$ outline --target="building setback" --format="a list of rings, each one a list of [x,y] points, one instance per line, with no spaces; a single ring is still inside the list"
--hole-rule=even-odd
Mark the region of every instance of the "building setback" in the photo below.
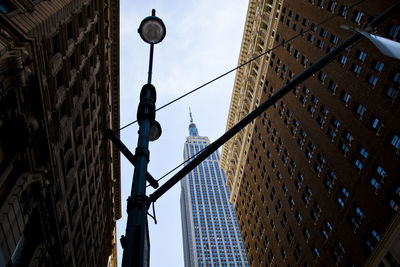
[[[399,61],[382,55],[369,40],[363,40],[348,49],[327,66],[289,93],[223,146],[221,165],[225,171],[231,194],[230,200],[234,205],[250,266],[362,266],[368,264],[372,266],[393,266],[400,263],[399,242],[400,168],[399,164],[400,132],[399,86],[400,82]],[[237,71],[227,124],[228,129],[290,80],[351,35],[351,31],[343,29],[341,25],[359,28],[372,18],[377,16],[398,1],[340,1],[268,0],[262,1],[250,1],[245,26],[239,60],[239,65],[277,45],[281,46]],[[399,42],[399,16],[394,16],[376,29],[378,34]]]
[[[216,151],[199,165],[181,181],[181,211],[185,266],[189,267],[202,266],[248,266],[247,260],[240,233],[232,204],[229,201],[229,191],[227,187],[224,172],[219,166],[219,153]],[[184,161],[188,160],[210,143],[208,137],[199,136],[197,128],[192,119],[189,128],[189,132],[190,136],[186,140],[184,148]]]
[[[119,129],[119,1],[104,0],[77,0],[27,1],[3,0],[0,4],[0,242],[0,266],[116,266],[115,222],[120,216],[120,163],[119,152],[113,149],[103,134],[106,128]]]

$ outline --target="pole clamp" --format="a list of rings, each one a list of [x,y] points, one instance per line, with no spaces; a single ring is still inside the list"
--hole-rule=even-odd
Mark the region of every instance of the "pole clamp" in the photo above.
[[[141,146],[138,146],[135,151],[135,154],[136,158],[140,156],[145,156],[147,160],[148,163],[149,161],[149,153],[150,155],[149,149],[146,148]]]
[[[148,197],[145,195],[134,195],[133,197],[131,196],[130,195],[127,199],[127,212],[129,215],[129,211],[133,208],[142,209],[142,208],[147,209]]]

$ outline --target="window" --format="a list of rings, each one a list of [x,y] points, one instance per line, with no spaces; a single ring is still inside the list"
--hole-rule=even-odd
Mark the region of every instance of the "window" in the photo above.
[[[298,50],[295,50],[294,55],[295,58],[298,59],[300,54]]]
[[[322,128],[324,126],[325,122],[325,120],[321,117],[318,115],[317,122],[321,127]]]
[[[376,245],[380,240],[381,239],[380,237],[375,230],[372,230],[370,236],[367,240],[366,243],[368,247],[369,247],[371,251],[373,251]]]
[[[308,59],[306,57],[302,56],[301,61],[301,63],[303,66],[307,66],[306,65],[308,61]]]
[[[316,32],[317,28],[317,25],[313,23],[312,22],[311,29],[313,32]]]
[[[334,94],[338,86],[337,83],[331,80],[329,83],[328,87]]]
[[[368,79],[368,83],[373,86],[375,86],[378,80],[379,79],[375,76],[371,74],[370,74]]]
[[[315,107],[314,107],[310,105],[309,104],[308,111],[311,115],[313,115],[315,111]]]
[[[347,199],[349,197],[349,193],[345,187],[342,187],[342,191],[341,189],[343,196]]]
[[[393,145],[398,151],[400,148],[400,139],[398,135],[394,135],[391,141],[391,145]]]
[[[393,87],[388,87],[386,90],[386,97],[387,95],[390,99],[394,100],[398,93],[398,90],[391,88]]]
[[[53,53],[57,53],[60,52],[60,39],[58,34],[56,35],[52,38],[51,37],[51,42]]]
[[[293,49],[293,45],[289,44],[288,43],[287,50],[290,54],[291,53]]]
[[[361,71],[361,67],[359,65],[355,64],[353,64],[351,68],[351,71],[357,75],[359,75]]]
[[[324,45],[324,41],[320,40],[318,40],[317,45],[318,48],[322,49]]]
[[[397,72],[393,74],[393,78],[392,79],[395,83],[400,84],[400,72]]]
[[[319,74],[318,78],[321,82],[325,82],[324,81],[326,77],[326,74],[325,73],[321,71]]]
[[[347,14],[348,10],[348,6],[343,6],[345,5],[341,6],[339,13],[340,16],[345,18]]]
[[[319,177],[319,175],[322,171],[322,168],[319,164],[315,163],[314,166],[315,171],[317,171],[318,175]]]
[[[366,53],[362,51],[359,51],[358,53],[358,57],[357,57],[359,61],[364,62],[366,57]]]
[[[351,96],[349,93],[345,92],[343,92],[342,96],[342,100],[346,105],[347,106],[350,100]]]
[[[356,212],[360,219],[363,219],[365,217],[363,213],[358,206],[356,209]]]
[[[340,148],[344,153],[346,155],[349,150],[349,148],[345,143],[341,143]]]
[[[302,97],[301,95],[300,100],[300,101],[303,105],[304,107],[306,100],[303,95]]]
[[[281,252],[282,258],[285,259],[286,257],[286,252],[282,247]]]
[[[376,172],[377,170],[377,173],[382,177],[380,178],[384,178],[387,174],[385,170],[382,170],[384,169],[380,166],[378,166]]]
[[[332,143],[333,142],[335,137],[336,137],[336,133],[333,129],[329,128],[328,130],[328,134],[331,138]]]
[[[280,238],[278,232],[276,232],[275,237],[277,242],[279,243],[280,242]]]
[[[278,33],[275,39],[277,43],[278,42],[280,41],[280,35]]]
[[[341,197],[338,197],[337,200],[338,205],[342,208],[343,206],[344,208],[344,202]]]
[[[332,125],[336,128],[338,128],[340,126],[340,122],[334,118],[332,120]]]
[[[314,39],[314,35],[313,34],[309,34],[307,40],[311,43],[313,43]]]
[[[311,100],[314,105],[316,105],[318,102],[318,98],[317,98],[313,95],[312,94]]]
[[[348,143],[351,143],[354,138],[353,137],[350,133],[351,132],[347,132],[345,137]]]
[[[309,230],[306,228],[304,228],[303,233],[307,241],[309,240],[311,236]]]
[[[340,57],[340,58],[339,62],[343,65],[346,63],[347,59],[347,57],[343,55]]]
[[[67,25],[67,39],[71,39],[73,35],[73,27],[72,22],[69,22]]]
[[[361,151],[359,152],[361,156],[365,159],[368,157],[368,153],[363,147],[359,150]]]
[[[374,68],[376,71],[381,72],[383,68],[384,64],[383,63],[379,61],[375,61]]]
[[[377,118],[376,117],[373,121],[372,126],[372,128],[376,130],[377,132],[378,135],[380,128],[381,130],[382,125],[382,122]]]
[[[379,241],[380,241],[380,237],[375,230],[372,230],[372,236],[375,237],[376,240]]]
[[[360,11],[356,11],[354,14],[353,21],[354,22],[358,24],[360,24],[362,18],[364,14],[364,13]]]
[[[374,178],[372,178],[370,182],[371,182],[371,185],[375,188],[376,192],[380,187],[380,185],[378,181]]]
[[[313,251],[314,259],[317,260],[320,256],[320,254],[317,248],[315,247],[314,246]]]
[[[336,45],[338,43],[339,39],[337,36],[333,35],[332,34],[330,41],[332,44]]]
[[[328,110],[325,106],[322,106],[320,110],[321,113],[326,117],[327,117],[329,111]]]
[[[327,8],[329,10],[327,11],[334,12],[335,6],[336,6],[336,2],[334,1],[330,1]]]
[[[288,202],[289,200],[289,204],[291,208],[292,207],[296,204],[295,203],[292,197],[290,195]]]
[[[300,223],[302,220],[302,216],[299,212],[298,210],[296,213],[296,218],[298,223]]]
[[[307,149],[305,153],[306,156],[309,161],[310,161],[312,157],[312,153]]]
[[[321,29],[320,34],[321,37],[324,38],[327,36],[328,31],[325,29]]]
[[[359,115],[360,119],[361,119],[366,110],[366,109],[363,105],[359,104],[358,104],[356,109],[356,113]]]
[[[389,38],[395,39],[399,31],[400,26],[398,25],[393,25],[393,24],[388,27],[387,33],[386,33]]]
[[[359,171],[363,168],[363,163],[361,163],[361,161],[357,159],[354,163],[354,164],[357,168]]]
[[[321,234],[322,236],[324,241],[328,239],[328,235],[326,231],[322,229],[321,230]]]
[[[316,148],[316,147],[311,141],[308,143],[308,147],[312,150],[314,151]]]

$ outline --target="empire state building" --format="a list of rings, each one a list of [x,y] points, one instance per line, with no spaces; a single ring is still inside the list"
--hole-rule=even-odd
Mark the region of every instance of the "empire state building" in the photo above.
[[[182,220],[185,266],[248,266],[247,260],[236,218],[232,205],[229,201],[229,191],[226,185],[226,180],[225,175],[219,164],[220,157],[218,151],[216,151],[200,164],[181,181],[181,212]],[[208,137],[199,136],[197,128],[190,113],[191,118],[191,122],[189,126],[189,136],[186,141],[184,147],[184,160],[186,161],[210,144]]]

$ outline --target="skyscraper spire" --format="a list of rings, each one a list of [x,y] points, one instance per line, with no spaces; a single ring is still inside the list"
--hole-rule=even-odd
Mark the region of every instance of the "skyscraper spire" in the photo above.
[[[189,128],[189,132],[190,136],[198,136],[198,131],[196,126],[193,122],[193,119],[190,107],[189,108],[190,121]]]
[[[193,123],[193,119],[190,107],[189,107],[190,121],[192,123]]]

